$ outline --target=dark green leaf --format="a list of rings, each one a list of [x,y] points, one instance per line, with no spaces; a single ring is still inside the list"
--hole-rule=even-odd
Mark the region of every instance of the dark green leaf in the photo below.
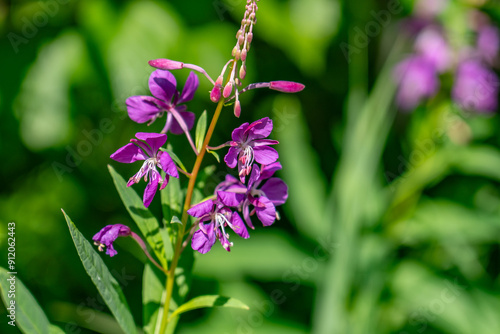
[[[107,306],[125,333],[137,333],[135,324],[126,300],[118,283],[111,274],[98,253],[94,249],[92,246],[79,231],[66,213],[63,211],[67,223],[73,240],[79,256],[86,271],[97,288]]]
[[[126,182],[121,175],[116,172],[112,166],[108,165],[109,170],[121,199],[130,215],[137,225],[160,261],[163,265],[165,260],[164,251],[164,247],[162,237],[160,233],[160,226],[157,219],[153,215],[144,205],[142,201],[133,188],[126,186]]]
[[[159,329],[159,323],[156,322],[163,313],[163,309],[162,305],[166,297],[166,293],[164,289],[164,285],[165,275],[155,267],[148,264],[144,268],[143,283],[143,308],[144,330],[145,333],[150,334],[156,333]]]
[[[35,299],[19,278],[14,275],[10,275],[6,269],[0,267],[0,289],[2,293],[2,298],[7,309],[7,316],[2,321],[8,322],[12,320],[8,317],[10,313],[8,309],[11,305],[12,301],[14,301],[15,313],[15,321],[23,333],[38,333],[43,334],[49,332],[50,324],[45,314]],[[10,296],[9,298],[11,282],[15,284],[14,292],[15,290],[15,296]],[[14,280],[9,281],[11,278]]]

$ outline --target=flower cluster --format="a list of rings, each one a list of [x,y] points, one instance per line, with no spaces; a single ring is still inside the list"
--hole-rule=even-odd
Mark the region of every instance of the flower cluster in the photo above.
[[[404,110],[411,111],[423,101],[434,97],[439,92],[442,80],[440,76],[451,76],[453,83],[451,90],[451,96],[454,102],[466,111],[487,112],[492,112],[496,110],[498,102],[498,77],[492,69],[497,58],[500,42],[500,34],[498,29],[489,23],[489,18],[484,14],[476,11],[468,13],[470,17],[475,17],[469,24],[476,38],[472,44],[465,46],[463,42],[457,43],[450,42],[455,38],[438,19],[438,15],[446,10],[446,6],[439,6],[431,12],[421,10],[422,6],[417,8],[417,15],[425,16],[425,18],[417,17],[413,19],[411,26],[416,34],[413,53],[398,64],[393,72],[398,85],[398,90],[396,99],[399,106]],[[418,4],[426,1],[422,0]]]
[[[217,186],[214,196],[193,206],[183,213],[183,224],[187,223],[187,215],[197,218],[195,226],[200,228],[192,234],[192,248],[202,253],[208,252],[217,239],[228,252],[232,244],[228,239],[230,229],[243,238],[249,238],[247,226],[254,229],[250,216],[256,215],[265,227],[273,224],[278,216],[275,206],[285,203],[287,196],[287,185],[272,175],[282,167],[277,161],[279,153],[271,146],[279,143],[275,140],[268,139],[273,127],[272,121],[267,117],[251,123],[245,123],[232,131],[232,140],[215,148],[209,148],[208,144],[222,107],[234,100],[234,113],[238,118],[241,113],[240,94],[252,89],[265,88],[287,93],[295,93],[305,88],[303,84],[287,81],[277,81],[253,83],[240,90],[246,74],[246,59],[253,37],[253,27],[256,22],[257,0],[247,0],[245,15],[236,36],[236,44],[232,52],[232,58],[227,62],[218,78],[214,81],[202,67],[168,59],[156,59],[148,62],[156,69],[151,75],[148,82],[151,95],[131,96],[126,101],[127,111],[132,122],[152,124],[165,115],[165,124],[160,132],[139,132],[125,145],[112,154],[111,159],[123,163],[143,162],[138,172],[131,177],[127,183],[128,188],[142,179],[147,183],[142,197],[145,208],[150,206],[159,187],[160,191],[166,187],[170,177],[179,178],[179,171],[185,174],[190,180],[186,194],[185,208],[189,206],[198,171],[205,152],[230,146],[224,160],[227,165],[238,170],[238,178],[228,175],[222,183]],[[190,132],[195,122],[195,113],[188,111],[186,103],[193,99],[200,82],[195,72],[202,73],[211,83],[210,100],[218,104],[210,127],[200,148],[194,145]],[[177,158],[163,147],[167,141],[167,133],[185,135],[196,157],[195,167],[191,173],[176,166]],[[93,237],[100,250],[107,248],[107,254],[111,256],[116,254],[112,244],[117,237],[132,235],[141,246],[150,259],[156,264],[147,251],[144,242],[125,225],[107,225]],[[177,80],[171,70],[192,69],[181,92],[177,90]],[[186,244],[189,240],[181,240],[185,236],[180,232],[181,238],[176,242]],[[173,217],[164,217],[168,222]]]
[[[229,175],[215,189],[215,199],[209,199],[189,209],[188,214],[199,219],[199,230],[194,233],[191,247],[201,253],[207,253],[218,238],[222,245],[228,252],[233,243],[228,241],[229,235],[224,228],[230,227],[235,233],[244,238],[250,238],[247,229],[238,212],[243,214],[244,221],[248,227],[255,229],[250,217],[255,214],[265,227],[272,225],[278,216],[276,206],[285,203],[288,196],[287,185],[280,179],[273,176],[275,172],[281,168],[281,164],[277,162],[278,154],[276,150],[267,145],[278,144],[278,141],[266,139],[271,133],[273,126],[272,121],[266,117],[250,124],[244,123],[232,132],[232,141],[229,142],[230,148],[224,159],[229,168],[237,167],[239,178]],[[249,174],[248,182],[244,181]],[[204,225],[205,220],[210,222]]]

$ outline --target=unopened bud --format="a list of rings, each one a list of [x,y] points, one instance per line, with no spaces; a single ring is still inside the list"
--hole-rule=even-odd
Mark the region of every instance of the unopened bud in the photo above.
[[[241,59],[242,61],[246,61],[247,54],[247,50],[245,49],[244,48],[241,52]]]
[[[243,64],[240,68],[239,74],[239,78],[243,81],[246,76],[246,66],[244,65]]]
[[[253,38],[253,34],[254,33],[250,32],[246,35],[247,44],[250,44],[252,42]]]
[[[270,82],[269,87],[270,89],[282,92],[289,93],[294,93],[302,91],[305,87],[304,85],[299,83],[288,81],[274,81]]]
[[[235,57],[236,57],[237,52],[238,54],[239,48],[237,44],[232,50],[232,56]]]
[[[165,70],[174,70],[181,69],[184,67],[184,63],[167,59],[154,59],[156,60],[151,60],[147,63],[151,66],[158,69]]]
[[[210,98],[212,102],[216,103],[220,100],[221,96],[221,90],[222,86],[219,84],[215,84],[211,92],[210,93]]]
[[[224,98],[228,98],[231,94],[232,92],[233,86],[231,82],[228,82],[224,88],[223,92],[223,96]]]
[[[238,118],[240,117],[241,111],[241,105],[239,100],[237,100],[234,105],[234,115]]]
[[[245,40],[245,36],[243,34],[240,34],[239,38],[238,36],[238,43],[241,47],[242,46]]]

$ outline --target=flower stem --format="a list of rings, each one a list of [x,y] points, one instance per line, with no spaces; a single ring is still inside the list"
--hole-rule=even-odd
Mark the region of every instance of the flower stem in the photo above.
[[[183,239],[188,218],[187,210],[190,208],[194,189],[199,171],[208,145],[212,136],[223,106],[225,101],[221,99],[216,108],[202,146],[194,164],[189,181],[181,220],[182,224],[178,233],[173,258],[167,275],[166,286],[167,295],[164,306],[167,310],[163,314],[160,330],[160,333],[164,333],[168,324],[168,313],[175,280],[175,272],[182,249]]]

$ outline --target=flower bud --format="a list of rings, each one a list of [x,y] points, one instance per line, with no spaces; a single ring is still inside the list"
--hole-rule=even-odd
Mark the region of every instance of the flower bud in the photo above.
[[[220,100],[221,96],[221,89],[223,87],[219,84],[215,84],[210,94],[210,98],[212,102],[216,103]]]
[[[174,70],[181,69],[184,67],[184,63],[167,59],[156,59],[148,61],[148,64],[153,67],[158,69],[165,70]]]
[[[253,34],[254,33],[250,32],[246,35],[247,44],[250,44],[252,42],[253,38]]]
[[[246,61],[247,54],[247,50],[245,49],[244,48],[241,52],[241,59],[242,61]]]
[[[241,105],[239,100],[237,100],[234,105],[234,115],[238,118],[240,117],[241,111]]]
[[[224,98],[228,98],[231,94],[232,92],[233,86],[231,82],[228,82],[224,88],[223,92],[223,96]]]
[[[238,36],[238,43],[241,47],[242,46],[245,40],[245,36],[243,34],[240,34],[239,38]]]
[[[305,87],[304,85],[296,82],[286,81],[274,81],[270,82],[269,87],[270,89],[282,92],[289,93],[294,93],[302,91]]]
[[[245,65],[241,65],[239,73],[239,77],[241,80],[245,80],[244,79],[246,75],[246,67]]]

